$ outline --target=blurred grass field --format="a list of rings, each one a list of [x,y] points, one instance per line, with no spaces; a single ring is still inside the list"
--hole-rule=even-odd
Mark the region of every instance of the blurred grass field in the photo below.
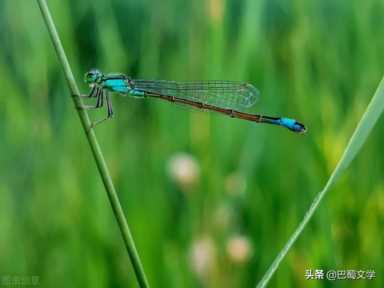
[[[50,0],[49,5],[78,83],[85,93],[88,89],[82,81],[84,72],[95,66],[106,72],[122,72],[136,78],[186,80],[228,79],[248,81],[260,89],[263,95],[254,112],[293,117],[306,124],[309,131],[305,136],[293,134],[285,129],[249,123],[210,113],[205,113],[156,101],[114,97],[115,119],[97,127],[97,134],[122,203],[146,272],[152,287],[254,287],[301,219],[316,193],[321,189],[335,165],[383,74],[384,58],[384,1],[380,0],[360,1],[303,0],[241,1],[232,0],[186,1],[176,0],[154,1],[122,0],[66,1]],[[39,275],[40,287],[136,287],[136,281],[107,198],[71,100],[65,80],[35,1],[0,1],[0,220],[0,275]],[[363,149],[341,180],[332,190],[272,280],[270,287],[383,287],[384,185],[383,120],[380,120]],[[305,280],[305,269],[353,269],[376,270],[376,280],[342,281],[336,282]],[[90,112],[94,120],[104,116],[104,111]]]

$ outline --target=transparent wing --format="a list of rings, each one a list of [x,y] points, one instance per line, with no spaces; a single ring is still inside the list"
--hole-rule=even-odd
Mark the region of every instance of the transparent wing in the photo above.
[[[177,98],[186,99],[216,106],[223,108],[242,110],[251,107],[256,102],[259,97],[259,90],[252,85],[247,83],[232,81],[213,81],[191,82],[182,82],[162,80],[132,80],[131,84],[134,88],[145,92],[177,97]]]

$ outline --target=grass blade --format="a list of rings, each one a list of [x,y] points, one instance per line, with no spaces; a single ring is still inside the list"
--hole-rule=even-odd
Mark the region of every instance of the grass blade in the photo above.
[[[137,251],[127,222],[122,208],[116,192],[109,172],[95,134],[92,128],[90,130],[91,124],[88,114],[84,109],[77,109],[78,113],[98,169],[104,185],[117,222],[118,222],[121,233],[138,281],[140,287],[149,287],[140,259]],[[47,27],[56,52],[62,66],[75,106],[78,107],[83,105],[77,85],[61,42],[51,15],[45,0],[38,0],[38,4]]]
[[[321,201],[329,190],[332,185],[337,181],[340,176],[350,164],[357,154],[366,140],[372,129],[382,113],[384,108],[384,77],[380,83],[375,93],[356,128],[345,149],[342,156],[323,189],[317,194],[311,205],[300,223],[283,248],[272,263],[261,280],[257,285],[257,287],[265,287],[277,269],[288,252],[302,232],[317,209]]]

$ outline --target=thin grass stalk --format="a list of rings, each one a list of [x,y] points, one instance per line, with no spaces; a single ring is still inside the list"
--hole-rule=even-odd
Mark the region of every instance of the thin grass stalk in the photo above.
[[[91,122],[86,110],[76,108],[84,105],[80,97],[80,93],[75,80],[56,28],[46,2],[45,0],[37,0],[39,6],[57,55],[64,72],[72,97],[73,101],[89,144],[107,194],[122,235],[130,260],[134,269],[135,274],[140,287],[149,287],[149,285],[132,236],[122,208],[115,189],[108,169],[94,131],[91,127]]]

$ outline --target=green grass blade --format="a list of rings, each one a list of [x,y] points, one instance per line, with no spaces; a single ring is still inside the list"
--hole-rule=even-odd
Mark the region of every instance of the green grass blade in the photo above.
[[[343,154],[336,167],[324,187],[316,196],[301,222],[270,266],[263,277],[257,285],[257,287],[265,287],[295,242],[306,226],[316,210],[319,206],[320,202],[329,190],[331,186],[335,183],[350,164],[357,154],[366,140],[372,129],[382,113],[384,108],[384,77],[380,83],[375,93],[349,141],[347,146],[343,153]]]
[[[140,287],[149,287],[144,271],[127,222],[125,218],[124,213],[119,200],[103,155],[95,134],[91,128],[91,123],[88,115],[86,111],[82,109],[77,109],[83,128],[91,149],[98,169],[107,193],[111,205],[116,219],[119,225],[120,230]],[[64,49],[62,45],[54,23],[45,0],[37,0],[43,17],[47,27],[56,52],[62,66],[75,106],[75,107],[83,106],[79,91],[67,58]]]

